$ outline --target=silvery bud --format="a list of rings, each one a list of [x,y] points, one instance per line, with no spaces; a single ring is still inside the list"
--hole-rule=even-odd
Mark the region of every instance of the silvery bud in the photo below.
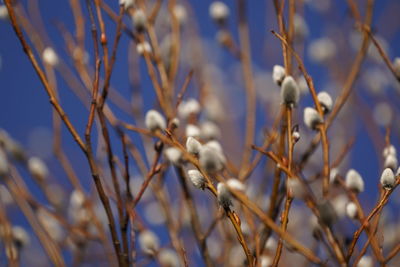
[[[158,237],[152,232],[148,230],[143,230],[145,231],[140,232],[138,239],[139,245],[142,251],[147,254],[152,255],[159,249],[159,245],[160,243]]]
[[[145,30],[146,28],[147,23],[147,19],[146,15],[143,10],[139,9],[136,9],[132,15],[133,25],[136,30],[136,31],[141,32]]]
[[[284,67],[283,67],[280,65],[274,65],[273,68],[272,76],[274,83],[276,83],[280,87],[285,77],[286,73]]]
[[[388,190],[392,189],[395,184],[396,181],[395,176],[391,168],[386,168],[382,173],[380,180],[381,184],[384,189]]]
[[[189,136],[187,139],[186,143],[186,147],[187,151],[191,154],[197,155],[200,151],[202,147],[201,143],[193,137]]]
[[[42,55],[43,61],[47,64],[52,67],[55,67],[59,62],[58,56],[54,49],[50,47],[47,47],[43,50]]]
[[[349,202],[346,206],[346,215],[351,219],[355,220],[357,217],[357,213],[358,213],[356,204],[353,202]]]
[[[226,183],[227,185],[230,189],[239,191],[244,192],[246,191],[246,187],[240,180],[233,178],[229,179],[228,179]]]
[[[41,181],[45,180],[48,176],[49,172],[47,167],[45,163],[39,158],[37,157],[30,157],[27,163],[28,165],[28,169],[32,176],[33,176],[39,180]]]
[[[145,124],[147,128],[148,129],[153,132],[157,130],[165,130],[166,126],[166,122],[165,119],[158,111],[154,110],[150,110],[146,113],[145,118]]]
[[[218,183],[217,188],[217,194],[218,202],[225,210],[229,210],[232,205],[233,205],[232,202],[231,198],[232,198],[231,194],[228,188],[222,183]]]
[[[299,100],[300,92],[299,88],[296,82],[293,78],[292,76],[286,76],[283,81],[281,87],[281,98],[284,104],[291,107],[296,106]]]
[[[304,122],[307,127],[311,129],[315,130],[317,126],[323,122],[323,120],[319,113],[315,109],[310,107],[306,107],[304,110]]]
[[[325,114],[329,113],[332,110],[333,102],[331,97],[327,92],[323,91],[319,93],[318,93],[317,97],[319,102],[320,103]]]
[[[396,170],[398,166],[398,162],[397,157],[391,154],[389,155],[385,158],[384,167],[385,168],[389,168],[393,170]]]
[[[174,147],[170,147],[166,149],[165,149],[164,153],[166,158],[171,164],[178,165],[181,163],[182,157],[182,152],[178,149]]]
[[[185,131],[185,135],[188,137],[196,137],[196,138],[200,137],[201,133],[200,128],[197,126],[192,124],[188,124],[186,127]]]
[[[356,192],[359,193],[364,191],[364,182],[361,176],[356,170],[352,169],[351,169],[347,172],[346,176],[345,181],[346,186],[348,189]]]
[[[197,188],[204,190],[206,184],[206,180],[204,176],[202,175],[200,171],[193,169],[191,170],[189,170],[188,173],[189,178],[194,186]]]
[[[210,5],[209,12],[210,16],[216,23],[220,24],[224,24],[226,21],[230,13],[229,8],[226,4],[220,1],[215,1]]]

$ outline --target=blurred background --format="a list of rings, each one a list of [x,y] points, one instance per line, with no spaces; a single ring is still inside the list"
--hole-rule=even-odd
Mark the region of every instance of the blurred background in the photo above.
[[[378,185],[383,166],[382,151],[385,145],[386,126],[391,128],[391,143],[399,149],[400,125],[400,86],[384,63],[376,49],[371,46],[354,86],[353,93],[329,131],[332,161],[338,157],[346,144],[352,144],[351,150],[342,161],[338,169],[344,174],[350,167],[358,170],[365,180],[366,190],[360,196],[361,203],[368,211],[374,206],[379,195]],[[53,153],[52,108],[40,82],[21,46],[8,20],[2,18],[0,25],[0,126],[25,148],[28,155],[41,157],[47,164],[51,173],[49,183],[59,184],[55,189],[59,196],[67,201],[73,188]],[[209,15],[210,0],[176,1],[187,9],[187,22],[182,28],[181,63],[177,78],[177,89],[182,84],[196,56],[201,58],[203,80],[216,97],[226,117],[220,125],[222,129],[222,145],[235,164],[240,162],[244,139],[245,97],[241,64],[231,53],[218,42],[219,31]],[[300,40],[295,43],[295,49],[301,56],[309,73],[313,79],[317,91],[326,90],[335,99],[342,88],[361,43],[361,34],[357,31],[346,1],[342,0],[304,0],[297,14],[305,20],[299,23]],[[278,86],[273,83],[271,74],[274,64],[283,65],[281,42],[271,34],[271,30],[279,31],[272,1],[253,0],[246,2],[250,33],[253,73],[257,96],[256,144],[262,144],[265,129],[271,126],[279,111],[280,99]],[[152,108],[157,108],[154,91],[143,59],[136,53],[135,43],[123,32],[111,81],[112,89],[110,107],[121,120],[134,124],[141,124],[132,118],[131,113],[140,108],[142,113]],[[73,60],[65,42],[65,31],[74,34],[75,25],[69,1],[37,0],[16,1],[23,7],[34,29],[45,46],[53,47],[66,66],[73,66]],[[375,0],[372,27],[373,33],[391,60],[400,56],[400,2],[396,0]],[[60,66],[56,72],[57,86],[61,104],[82,137],[87,121],[88,111],[59,72],[64,72]],[[91,174],[84,156],[63,125],[62,146],[85,189],[93,193]],[[151,199],[139,205],[139,211],[145,223],[159,235],[163,244],[169,241],[160,207]],[[295,149],[295,161],[302,155],[314,134],[303,125],[302,109],[312,104],[311,95],[304,90],[299,106],[294,110],[294,123],[300,125],[301,139]],[[399,215],[400,195],[395,192],[384,212],[397,227],[394,234],[399,236]],[[39,245],[30,250],[26,250],[21,259],[22,266],[47,264]],[[86,35],[85,43],[87,62],[93,67],[93,46],[87,9],[82,3]],[[225,0],[230,9],[228,27],[237,45],[238,39],[236,1]],[[168,19],[167,11],[164,5],[157,19],[157,31],[161,44],[165,35]],[[23,178],[40,202],[46,203],[46,199],[23,167],[19,169]],[[303,173],[305,177],[321,166],[322,150],[318,148]],[[11,208],[6,211],[14,224],[29,228],[29,224],[17,208]],[[251,176],[255,188],[263,177],[270,178],[264,171],[265,159]],[[104,14],[110,46],[114,38],[115,22]],[[199,98],[199,83],[192,82],[185,97]],[[110,130],[116,154],[121,155],[121,147],[115,132]],[[139,172],[133,159],[131,165],[132,176],[140,186]],[[144,150],[138,135],[129,133],[143,154]],[[119,1],[104,0],[117,14]],[[365,12],[366,0],[358,0],[358,5],[363,16]],[[105,152],[100,147],[96,154],[100,160],[106,160]],[[207,214],[207,206],[199,199],[199,209]],[[123,20],[129,28],[132,24],[128,15]],[[169,187],[173,203],[174,182]],[[3,250],[0,255],[0,264],[6,260]],[[300,79],[300,72],[296,67],[293,72]],[[71,261],[71,255],[65,252],[66,261]],[[39,242],[32,237],[34,245]],[[174,176],[173,169],[168,175]]]

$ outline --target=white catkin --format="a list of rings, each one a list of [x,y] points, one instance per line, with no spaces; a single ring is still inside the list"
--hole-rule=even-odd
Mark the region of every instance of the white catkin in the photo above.
[[[356,170],[352,169],[351,169],[347,172],[345,182],[347,188],[354,191],[359,193],[364,191],[364,182],[361,176]]]
[[[230,178],[232,179],[228,179],[226,183],[228,187],[234,190],[241,191],[241,192],[245,192],[246,190],[246,186],[239,180],[235,178]]]
[[[197,138],[200,137],[201,133],[201,131],[199,127],[195,125],[191,124],[188,124],[186,127],[185,131],[185,135],[188,137],[193,137]]]
[[[26,247],[30,244],[30,238],[28,232],[23,228],[19,226],[13,226],[12,229],[12,233],[13,239],[17,247],[21,248]]]
[[[40,158],[36,157],[30,157],[28,161],[28,169],[32,176],[33,176],[41,181],[46,179],[49,173],[48,169],[46,165]]]
[[[154,110],[150,110],[146,113],[145,118],[145,122],[146,128],[153,132],[157,130],[165,130],[166,126],[166,122],[165,119],[158,111]]]
[[[357,267],[372,267],[374,266],[374,262],[371,256],[365,255],[361,257],[357,265]]]
[[[397,169],[398,165],[398,162],[397,157],[391,154],[389,154],[385,159],[384,164],[384,168],[389,168],[393,170],[393,171]]]
[[[355,203],[351,202],[349,202],[346,206],[346,214],[350,219],[354,219],[353,220],[357,218],[357,207]]]
[[[8,161],[7,156],[3,149],[1,147],[0,150],[0,177],[6,175],[8,173],[9,169]]]
[[[199,189],[203,189],[204,190],[206,184],[206,180],[204,176],[202,175],[200,171],[193,169],[192,170],[188,170],[188,174],[189,178],[194,186]]]
[[[55,67],[59,62],[58,56],[54,49],[50,47],[47,47],[43,50],[42,55],[43,61],[47,64],[53,67]]]
[[[323,120],[319,113],[315,109],[310,107],[306,107],[304,110],[304,122],[307,127],[311,129],[316,129],[317,125],[323,122]]]
[[[288,106],[296,106],[299,100],[300,92],[299,88],[296,82],[293,78],[292,76],[286,76],[283,81],[281,87],[281,98],[283,103]]]
[[[389,156],[390,155],[394,155],[392,156],[397,157],[397,152],[396,148],[392,145],[389,145],[385,147],[382,153],[382,156],[385,158]]]
[[[138,239],[139,245],[141,249],[144,253],[152,255],[159,249],[160,243],[160,242],[157,236],[152,232],[148,230],[143,230],[139,235]]]
[[[150,46],[149,42],[145,41],[143,42],[141,42],[136,45],[136,50],[139,55],[143,55],[146,51],[146,53],[150,53],[152,52],[151,45]]]
[[[145,30],[146,29],[147,19],[146,15],[143,10],[139,9],[136,9],[132,15],[133,25],[135,27],[136,31],[141,32]]]
[[[273,67],[272,76],[274,83],[280,86],[284,79],[286,74],[284,67],[280,65],[274,65]]]
[[[0,18],[1,20],[5,20],[9,19],[9,16],[7,8],[5,5],[0,5]]]
[[[212,19],[217,23],[225,23],[225,22],[229,15],[230,11],[229,12],[229,7],[224,3],[220,1],[215,1],[210,5],[209,10],[209,14]]]
[[[221,153],[217,150],[214,148],[208,145],[204,145],[201,149],[199,155],[199,162],[202,168],[208,172],[211,173],[217,172],[223,169],[224,165],[223,159]]]
[[[193,137],[189,136],[187,139],[186,143],[186,147],[187,151],[191,154],[193,154],[197,155],[200,151],[202,147],[201,143]]]
[[[321,91],[317,96],[318,100],[321,105],[323,109],[325,114],[329,113],[332,109],[333,103],[333,101],[329,93],[325,92],[326,91]]]
[[[178,267],[180,266],[179,259],[177,254],[174,250],[170,249],[162,249],[159,254],[158,257],[160,264],[165,267]]]
[[[226,186],[222,183],[218,183],[217,188],[217,194],[218,202],[224,209],[228,209],[232,206],[232,202],[231,198],[232,198],[231,194]]]
[[[392,189],[395,184],[396,181],[395,176],[392,169],[390,168],[386,168],[382,173],[380,180],[381,184],[384,189],[388,190]]]
[[[171,164],[178,165],[181,163],[182,156],[182,152],[178,149],[174,147],[170,147],[166,149],[165,149],[164,153],[167,159]]]
[[[217,139],[220,138],[221,134],[221,132],[218,126],[213,122],[209,121],[206,121],[202,123],[200,127],[201,131],[201,135],[202,139],[207,140]]]
[[[192,98],[189,99],[181,102],[181,103],[178,107],[178,116],[184,119],[188,118],[191,115],[196,115],[200,112],[201,108],[200,104],[196,99]]]
[[[303,184],[297,179],[295,178],[288,178],[287,183],[287,185],[288,189],[295,199],[296,198],[301,199],[305,197],[306,193],[306,191]]]

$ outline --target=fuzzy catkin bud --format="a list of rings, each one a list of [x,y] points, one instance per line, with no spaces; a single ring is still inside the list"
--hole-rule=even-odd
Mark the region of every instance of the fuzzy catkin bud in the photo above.
[[[336,183],[337,181],[337,177],[339,173],[339,170],[336,168],[332,168],[330,172],[330,177],[329,181],[332,185],[332,183]]]
[[[133,7],[134,5],[135,0],[119,0],[119,5],[121,5],[126,9]]]
[[[304,122],[307,127],[311,129],[315,130],[318,125],[323,122],[323,120],[319,113],[315,109],[310,107],[306,107],[304,110]]]
[[[222,183],[218,183],[217,188],[217,194],[218,202],[225,210],[229,210],[232,205],[231,194],[226,186]]]
[[[239,191],[244,192],[246,191],[246,187],[240,180],[233,178],[229,179],[228,179],[226,183],[227,185],[230,189]]]
[[[392,156],[397,157],[397,153],[396,149],[393,145],[389,145],[385,147],[382,153],[383,157],[385,158],[389,156],[390,155],[394,155]]]
[[[182,152],[178,149],[174,147],[170,147],[170,148],[165,149],[164,154],[167,159],[171,164],[178,165],[181,163],[182,156]]]
[[[207,121],[202,123],[200,128],[201,130],[201,136],[204,140],[208,140],[217,139],[221,136],[221,132],[218,126],[214,123],[210,121]]]
[[[299,100],[299,97],[300,93],[299,88],[296,82],[293,78],[292,76],[286,76],[283,81],[281,87],[281,98],[284,104],[291,107],[296,106]]]
[[[152,255],[159,249],[159,242],[160,244],[158,237],[152,232],[148,230],[143,230],[139,235],[138,239],[139,245],[142,251],[147,254]]]
[[[357,265],[357,267],[372,267],[374,266],[374,262],[371,256],[365,255],[361,257]]]
[[[273,68],[272,76],[274,83],[275,83],[279,86],[281,85],[285,77],[286,73],[284,67],[283,67],[280,65],[274,65]]]
[[[191,115],[193,114],[196,115],[200,112],[201,107],[199,103],[196,99],[191,98],[186,101],[184,101],[179,105],[178,109],[178,113],[179,117],[186,119],[187,118]]]
[[[306,191],[303,184],[297,178],[293,178],[289,177],[287,181],[287,189],[294,198],[301,199],[305,197],[306,195]]]
[[[201,167],[209,173],[214,173],[219,171],[223,169],[224,161],[223,154],[219,151],[213,147],[209,145],[203,145],[201,149],[199,155],[199,160]]]
[[[317,97],[319,102],[321,105],[323,109],[325,115],[331,111],[333,104],[332,98],[331,97],[327,92],[323,91],[319,93],[318,93]]]
[[[0,18],[1,20],[5,20],[9,19],[9,16],[7,8],[5,5],[0,5]]]
[[[364,182],[361,176],[356,170],[352,169],[351,169],[347,172],[345,182],[346,186],[348,189],[356,192],[359,193],[364,191]]]
[[[28,169],[32,176],[33,176],[39,180],[42,181],[46,179],[48,175],[48,169],[46,165],[40,158],[36,157],[30,157],[28,161]]]
[[[188,137],[196,137],[196,138],[200,137],[201,133],[200,128],[197,126],[192,124],[188,124],[186,127],[185,131],[185,135]]]
[[[173,12],[177,20],[180,24],[180,25],[184,25],[186,23],[187,19],[187,12],[185,6],[184,6],[180,4],[176,4],[173,9]]]
[[[357,207],[355,203],[351,202],[349,202],[346,206],[346,215],[351,219],[355,220],[357,217]]]
[[[197,188],[204,190],[206,183],[206,181],[204,177],[201,173],[200,171],[193,169],[188,171],[188,175],[193,185]]]
[[[58,56],[54,50],[54,49],[50,47],[47,47],[43,50],[42,55],[43,61],[47,64],[52,67],[55,67],[58,63],[59,61]]]
[[[166,126],[166,122],[164,118],[158,111],[154,110],[150,110],[146,113],[145,120],[145,124],[147,128],[148,129],[153,132],[157,130],[165,130]]]
[[[390,168],[386,168],[382,173],[380,180],[381,184],[384,189],[388,190],[392,189],[395,184],[396,180],[395,181],[395,176],[392,169]]]
[[[212,19],[218,24],[224,24],[226,21],[228,17],[230,12],[228,6],[224,3],[220,1],[214,1],[210,6],[209,10],[209,14]]]
[[[25,229],[19,226],[13,226],[12,229],[12,234],[13,240],[17,248],[21,248],[26,247],[28,246],[30,242],[30,238],[29,235]]]
[[[151,53],[152,49],[151,50],[151,45],[146,41],[142,42],[141,42],[136,45],[136,50],[139,55],[143,55],[146,51],[146,53]]]
[[[139,32],[143,32],[146,29],[147,19],[146,15],[143,10],[139,9],[136,9],[132,15],[133,23],[134,28]]]
[[[158,256],[161,266],[172,267],[178,267],[180,266],[179,259],[175,251],[171,249],[165,249],[161,250]]]
[[[400,57],[396,57],[393,62],[393,67],[398,78],[399,76],[400,78]]]
[[[187,151],[191,154],[195,154],[195,155],[199,153],[201,149],[202,146],[200,142],[195,139],[195,138],[190,136],[189,138],[188,136],[186,143],[186,147]]]
[[[385,168],[389,168],[393,170],[396,170],[398,165],[398,162],[397,157],[391,154],[390,154],[385,158],[384,167]]]

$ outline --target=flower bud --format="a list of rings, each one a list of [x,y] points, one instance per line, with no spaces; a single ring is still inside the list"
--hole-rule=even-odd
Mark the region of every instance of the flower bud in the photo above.
[[[173,12],[180,25],[184,25],[186,23],[187,19],[187,12],[185,6],[180,4],[176,4],[173,9]]]
[[[374,266],[374,262],[371,256],[365,255],[361,257],[357,265],[357,267],[372,267]]]
[[[218,183],[217,188],[217,196],[219,204],[220,205],[226,210],[229,210],[232,205],[231,194],[226,186],[222,183]]]
[[[187,151],[191,154],[193,154],[197,155],[200,151],[202,146],[200,142],[195,139],[195,138],[190,136],[189,138],[188,136],[186,143],[186,147]]]
[[[151,53],[152,51],[151,46],[148,41],[144,41],[139,43],[136,45],[136,50],[139,55],[143,55],[146,51],[146,53]]]
[[[200,171],[193,169],[188,171],[188,175],[193,185],[197,188],[204,190],[206,183],[206,181],[204,177],[201,173]]]
[[[356,204],[353,202],[349,202],[346,206],[346,215],[351,219],[355,220],[357,217],[357,213],[358,213]]]
[[[46,165],[40,158],[36,157],[30,157],[28,161],[28,169],[32,176],[36,178],[40,181],[42,181],[46,179],[49,173],[48,169]]]
[[[389,168],[393,170],[396,170],[398,166],[398,162],[397,157],[391,154],[389,155],[385,158],[384,167],[385,168]]]
[[[139,32],[143,32],[146,29],[147,19],[146,15],[143,10],[139,9],[135,10],[132,16],[133,24],[134,28]]]
[[[351,169],[347,172],[345,180],[346,187],[350,190],[354,191],[357,193],[363,192],[364,190],[364,182],[361,176],[356,170],[352,169]]]
[[[201,133],[200,128],[195,125],[191,124],[188,124],[186,127],[185,131],[185,135],[188,137],[193,137],[197,138],[200,137]]]
[[[218,126],[214,123],[210,121],[206,121],[201,124],[201,137],[205,140],[209,140],[216,139],[220,138],[221,134],[221,132]]]
[[[58,242],[62,242],[64,238],[65,234],[63,229],[60,224],[57,220],[53,215],[44,209],[40,208],[37,212],[38,221],[40,222],[42,226],[50,237],[55,241]]]
[[[230,189],[239,191],[244,192],[246,191],[246,187],[240,180],[233,178],[229,179],[228,179],[226,183],[227,185]]]
[[[309,29],[307,24],[306,23],[306,22],[302,16],[298,14],[295,14],[294,17],[294,31],[295,39],[303,39],[308,36],[309,32]]]
[[[166,149],[165,149],[164,153],[166,158],[171,164],[175,165],[179,165],[181,162],[182,156],[182,152],[178,149],[174,147],[170,147]]]
[[[225,162],[225,158],[221,151],[216,148],[216,146],[212,145],[216,143],[213,143],[209,142],[200,149],[199,157],[199,161],[202,168],[208,172],[210,173],[214,173],[219,171],[223,169]]]
[[[329,227],[331,227],[333,224],[338,218],[338,216],[333,206],[330,201],[326,200],[325,201],[319,204],[318,205],[317,207],[320,215],[319,220],[320,223]]]
[[[323,91],[319,93],[318,93],[317,97],[319,102],[321,105],[324,112],[324,114],[326,114],[330,112],[332,108],[333,104],[332,98],[331,97],[327,92]]]
[[[337,181],[337,177],[339,173],[339,170],[336,168],[332,168],[330,171],[330,177],[329,181],[332,185],[332,183],[336,183]]]
[[[142,251],[147,254],[152,255],[159,249],[159,243],[160,243],[158,238],[154,233],[149,230],[143,230],[139,235],[138,239],[139,245]]]
[[[174,129],[178,128],[180,124],[180,120],[179,119],[175,117],[176,118],[173,118],[170,122],[170,126],[173,130]]]
[[[303,199],[306,195],[306,191],[303,184],[296,178],[289,177],[287,180],[287,188],[292,196],[293,197],[299,199]]]
[[[283,67],[280,65],[274,65],[273,68],[272,76],[274,83],[276,83],[280,87],[285,77],[286,73],[284,67]]]
[[[260,256],[260,266],[263,267],[269,267],[273,265],[273,260],[270,256],[264,255],[262,256]]]
[[[200,112],[201,107],[199,103],[196,99],[191,98],[186,101],[184,101],[179,105],[178,109],[178,113],[179,117],[186,119],[187,118],[191,115],[193,114],[196,115]]]
[[[304,122],[307,127],[314,130],[316,129],[317,125],[321,124],[323,121],[322,117],[320,115],[315,109],[310,107],[306,107],[304,110]]]
[[[171,249],[165,249],[161,250],[158,256],[159,261],[161,265],[161,266],[170,267],[178,267],[180,266],[179,259],[175,251]]]
[[[381,184],[384,189],[388,190],[392,189],[395,184],[396,181],[395,176],[392,169],[390,168],[386,168],[382,173],[380,180]]]
[[[384,158],[388,157],[390,155],[394,155],[392,156],[397,157],[397,153],[396,149],[393,145],[389,145],[385,147],[382,154]]]
[[[301,136],[299,131],[297,130],[299,129],[297,129],[293,131],[292,134],[292,138],[294,143],[297,143],[300,139]]]
[[[166,126],[166,122],[164,118],[158,111],[154,110],[150,110],[146,113],[145,120],[145,124],[148,129],[153,132],[157,130],[165,130]]]
[[[323,63],[331,59],[336,55],[337,49],[335,43],[329,38],[323,37],[325,38],[320,38],[315,40],[310,43],[308,51],[311,60],[317,63]]]
[[[135,0],[119,0],[119,5],[124,7],[125,9],[126,10],[133,7],[134,5]]]
[[[220,1],[214,1],[210,6],[209,11],[210,17],[218,24],[224,24],[226,21],[228,17],[230,12],[228,6],[224,3]]]
[[[19,226],[13,226],[12,229],[12,234],[13,240],[17,248],[21,248],[20,249],[28,246],[30,242],[30,238],[29,235],[25,229]]]
[[[295,106],[296,106],[299,100],[299,97],[300,93],[299,88],[296,82],[293,78],[292,76],[286,76],[283,81],[281,87],[281,96],[283,103],[290,107]]]
[[[8,12],[6,5],[0,5],[0,20],[7,20],[9,19],[9,15]]]
[[[47,47],[43,50],[42,55],[43,61],[47,64],[52,67],[55,67],[59,62],[58,56],[54,50],[54,49],[50,47]]]

